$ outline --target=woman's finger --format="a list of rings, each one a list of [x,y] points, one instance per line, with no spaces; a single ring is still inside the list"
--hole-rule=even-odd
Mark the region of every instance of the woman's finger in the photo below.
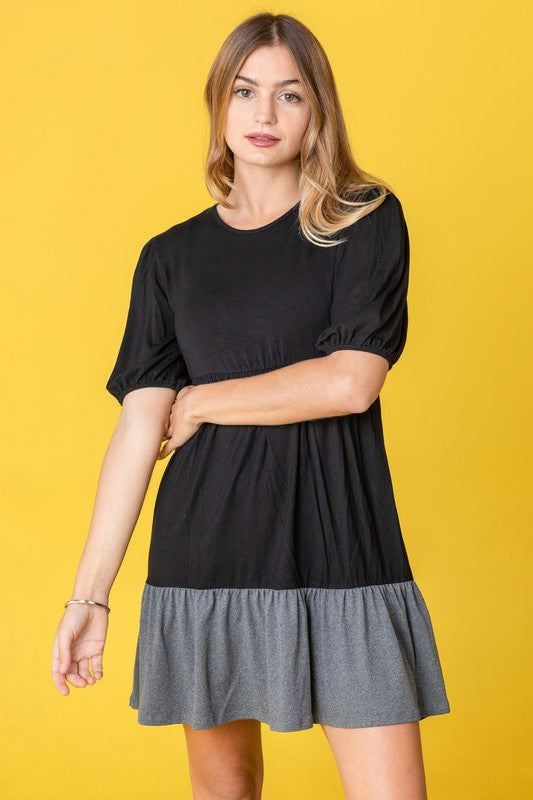
[[[99,654],[92,656],[91,661],[92,671],[96,680],[102,679],[103,675],[103,659],[102,654]]]
[[[78,663],[78,672],[79,676],[85,680],[88,684],[93,685],[95,682],[95,677],[91,673],[89,669],[89,658],[81,658]]]
[[[87,681],[83,677],[79,675],[78,670],[78,665],[76,661],[72,661],[67,671],[66,675],[66,679],[74,686],[78,688],[83,688],[87,685]]]
[[[170,449],[169,444],[171,440],[168,440],[163,446],[159,452],[158,457],[157,455],[158,460],[162,460],[163,459],[167,456],[170,451]]]

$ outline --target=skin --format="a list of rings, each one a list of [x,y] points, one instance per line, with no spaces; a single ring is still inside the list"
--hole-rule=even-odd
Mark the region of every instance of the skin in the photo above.
[[[192,438],[203,423],[258,425],[280,424],[365,411],[378,396],[388,373],[387,360],[375,354],[346,350],[307,360],[255,376],[183,388],[178,394],[171,389],[148,387],[128,392],[103,461],[89,531],[76,576],[71,598],[89,598],[108,604],[110,590],[120,567],[141,510],[155,463]],[[259,48],[247,58],[239,73],[255,81],[236,79],[231,97],[225,136],[235,158],[235,187],[229,196],[236,209],[216,208],[222,219],[235,228],[249,229],[269,223],[296,204],[299,198],[297,157],[310,116],[310,104],[300,82],[274,87],[274,82],[302,78],[290,53],[285,47]],[[415,721],[396,725],[351,729],[320,725],[337,763],[347,800],[427,800],[419,724]],[[194,800],[259,800],[264,776],[260,721],[249,719],[233,721],[207,730],[196,730],[183,723]],[[103,652],[108,623],[107,611],[97,606],[67,606],[56,631],[52,656],[52,678],[58,691],[67,697],[70,685],[83,689],[103,678]],[[267,131],[281,139],[273,148],[255,148],[244,136],[254,131]]]

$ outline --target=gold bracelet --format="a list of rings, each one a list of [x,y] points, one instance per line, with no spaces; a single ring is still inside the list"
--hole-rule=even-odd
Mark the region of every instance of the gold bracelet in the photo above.
[[[101,603],[97,601],[81,599],[74,599],[67,601],[64,605],[65,609],[69,604],[81,604],[79,603],[85,604],[96,605],[105,608],[109,615],[111,608],[105,604]]]

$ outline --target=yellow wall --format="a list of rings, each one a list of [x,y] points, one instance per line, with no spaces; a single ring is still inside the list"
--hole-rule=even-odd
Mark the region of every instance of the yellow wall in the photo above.
[[[525,640],[531,630],[531,431],[527,416],[531,377],[531,131],[527,98],[532,82],[526,3],[472,2],[294,2],[279,7],[244,3],[75,2],[17,0],[4,8],[0,54],[3,83],[2,295],[3,586],[2,619],[2,795],[11,800],[61,800],[90,795],[100,799],[190,797],[182,727],[140,727],[128,702],[153,503],[165,462],[158,463],[143,512],[110,598],[112,609],[102,682],[61,697],[50,677],[52,641],[86,536],[99,468],[120,407],[105,389],[123,327],[132,271],[142,243],[153,235],[211,205],[201,171],[208,133],[201,94],[208,69],[226,34],[247,15],[265,10],[295,14],[316,33],[331,59],[358,162],[391,183],[402,202],[411,237],[410,330],[406,350],[382,391],[385,433],[399,512],[413,570],[432,616],[453,713],[421,721],[429,793],[432,800],[500,800],[530,796],[533,790],[526,763],[532,707]],[[336,767],[320,728],[282,736],[264,726],[265,800],[343,798]]]

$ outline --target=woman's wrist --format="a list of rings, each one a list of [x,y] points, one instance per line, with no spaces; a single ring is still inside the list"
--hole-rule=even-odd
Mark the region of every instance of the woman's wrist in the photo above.
[[[65,610],[66,609],[73,606],[83,606],[86,608],[101,609],[105,610],[106,613],[110,613],[110,606],[106,603],[100,602],[93,599],[83,598],[72,598],[64,603]]]
[[[92,588],[85,586],[85,587],[81,586],[75,586],[71,596],[67,599],[82,599],[91,600],[108,605],[109,597],[110,592],[101,588]]]
[[[199,394],[202,388],[202,385],[190,385],[186,393],[183,394],[183,419],[188,424],[200,425],[205,421],[202,417],[198,399],[199,401]]]

